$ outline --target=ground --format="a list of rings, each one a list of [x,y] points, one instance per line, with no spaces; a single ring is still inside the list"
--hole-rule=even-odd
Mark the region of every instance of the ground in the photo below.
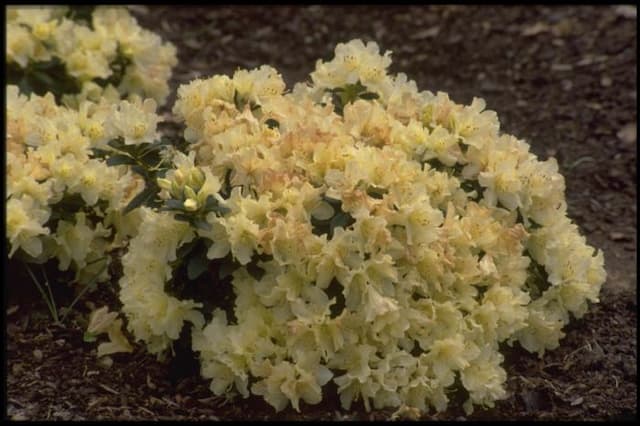
[[[470,417],[454,407],[445,413],[425,415],[425,419],[514,419],[598,420],[631,419],[637,416],[636,191],[637,18],[635,6],[507,7],[503,6],[303,7],[186,7],[150,6],[133,8],[140,23],[176,44],[180,61],[172,80],[172,89],[195,78],[268,63],[280,70],[289,85],[307,77],[317,58],[330,59],[336,43],[358,38],[376,41],[382,49],[393,51],[391,72],[404,72],[423,89],[447,92],[457,103],[469,103],[474,96],[482,97],[500,118],[502,130],[527,141],[542,160],[555,155],[566,180],[569,214],[581,228],[589,243],[604,251],[608,276],[598,304],[592,306],[589,313],[569,326],[559,348],[540,358],[517,347],[505,349],[509,398],[486,410],[477,409]],[[212,396],[207,382],[196,375],[182,377],[138,347],[133,354],[114,354],[109,362],[97,362],[95,344],[82,342],[83,325],[92,306],[105,304],[118,307],[113,288],[104,288],[78,306],[61,327],[52,324],[44,304],[38,298],[15,294],[16,276],[8,275],[6,308],[7,416],[13,419],[292,419],[387,419],[393,410],[367,412],[357,403],[349,413],[341,409],[335,396],[316,406],[303,406],[301,414],[289,409],[277,414],[259,398],[230,401]],[[64,305],[66,296],[60,293],[58,303]],[[32,285],[25,278],[22,286]]]

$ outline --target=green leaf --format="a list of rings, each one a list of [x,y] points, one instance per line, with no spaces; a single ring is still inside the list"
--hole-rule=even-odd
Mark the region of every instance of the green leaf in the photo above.
[[[126,72],[127,67],[132,63],[131,59],[125,55],[123,51],[120,43],[117,44],[117,52],[116,56],[109,65],[113,73],[107,78],[96,78],[92,81],[103,87],[109,86],[109,84],[115,87],[118,87],[122,81]]]
[[[208,270],[209,259],[205,258],[207,257],[201,253],[200,255],[191,257],[188,262],[187,267],[187,275],[190,280],[195,280],[206,271]]]
[[[235,263],[229,262],[224,262],[222,263],[221,263],[218,269],[218,275],[220,280],[222,280],[227,277],[231,276],[233,272],[237,269],[237,265]]]
[[[205,210],[212,210],[218,206],[218,200],[212,195],[208,195],[205,204]]]
[[[529,219],[529,222],[530,224],[528,228],[531,230],[534,230],[542,227],[543,226],[537,223],[531,219]]]
[[[212,228],[211,224],[210,224],[205,220],[201,218],[194,218],[192,222],[192,223],[195,227],[204,231],[210,231]]]
[[[342,285],[336,278],[333,278],[328,287],[324,290],[330,300],[335,300],[335,302],[331,304],[330,309],[330,317],[335,318],[341,314],[345,307],[344,287]]]
[[[331,219],[330,224],[331,231],[337,227],[347,228],[347,227],[355,222],[354,218],[348,213],[344,212],[340,212]]]
[[[181,259],[187,256],[191,252],[198,242],[198,239],[195,239],[190,242],[183,245],[178,249],[176,255],[178,259]]]
[[[273,119],[267,119],[265,122],[266,125],[271,129],[275,128],[279,128],[279,123],[277,120]]]
[[[132,165],[131,170],[136,173],[140,175],[146,180],[150,179],[149,178],[149,175],[146,169],[142,166],[138,164],[134,164],[136,165]]]
[[[97,340],[97,336],[87,331],[85,331],[83,335],[83,341],[87,343],[95,342]]]
[[[367,92],[359,95],[360,98],[366,100],[372,100],[380,98],[378,97],[380,96],[376,93],[371,92]]]
[[[220,216],[222,216],[232,211],[231,210],[231,209],[225,206],[219,205],[213,210]]]
[[[341,200],[329,197],[325,195],[323,195],[322,198],[323,200],[333,206],[341,206],[342,202]]]
[[[57,57],[53,57],[51,60],[47,61],[43,61],[33,62],[30,64],[31,68],[35,69],[36,70],[47,70],[55,68],[64,67],[64,63]]]
[[[122,214],[126,214],[138,207],[152,200],[155,196],[157,192],[157,189],[153,187],[145,187],[145,189],[143,190],[131,200]]]
[[[92,23],[92,15],[96,5],[71,5],[66,15],[67,18],[77,21],[83,21],[87,22],[91,27]]]
[[[106,164],[109,166],[128,165],[133,165],[137,164],[135,159],[129,156],[129,155],[122,154],[118,154],[110,157],[106,160]]]
[[[106,150],[98,148],[91,148],[91,156],[94,158],[105,158],[110,155],[114,152],[110,150]]]
[[[57,83],[53,78],[42,71],[34,71],[31,75],[32,75],[32,77],[40,82],[46,86],[50,88],[55,88],[57,85]]]
[[[235,105],[238,110],[241,110],[244,105],[244,104],[240,98],[237,90],[235,90],[233,100]]]
[[[530,258],[530,263],[527,269],[528,275],[525,284],[525,288],[527,289],[532,300],[538,299],[550,286],[548,274],[544,266],[538,263],[526,249],[523,254]]]
[[[167,199],[169,200],[165,200],[164,204],[166,208],[166,210],[179,210],[184,211],[184,206],[182,201],[175,199]]]
[[[231,192],[231,175],[234,169],[228,168],[225,173],[224,182],[220,191],[220,194],[226,199],[230,196]]]
[[[257,265],[257,260],[253,260],[245,266],[246,270],[256,281],[260,281],[266,272],[264,269]]]
[[[190,216],[182,213],[178,214],[176,214],[174,215],[174,219],[179,221],[190,222],[191,218]]]
[[[11,63],[7,64],[6,70],[8,83],[13,84],[18,84],[25,93],[35,93],[42,96],[49,92],[53,94],[57,102],[60,102],[62,95],[77,93],[80,91],[80,86],[77,80],[68,74],[64,63],[59,58],[55,57],[49,61],[44,61],[30,62],[24,69],[15,64]]]
[[[344,103],[341,97],[334,93],[332,96],[332,102],[334,106],[334,111],[339,115],[343,115],[343,113]]]
[[[123,150],[124,150],[126,146],[125,145],[124,140],[121,136],[111,140],[107,142],[108,145],[116,149]]]
[[[478,201],[483,197],[484,189],[477,180],[463,180],[460,186],[465,192],[470,193],[475,191],[476,195],[472,197],[472,200]]]
[[[28,95],[35,91],[33,89],[31,86],[27,77],[24,77],[19,81],[18,86],[21,93]]]
[[[372,198],[378,199],[382,199],[384,195],[388,193],[388,191],[386,188],[378,187],[372,185],[367,188],[367,195],[371,197]]]

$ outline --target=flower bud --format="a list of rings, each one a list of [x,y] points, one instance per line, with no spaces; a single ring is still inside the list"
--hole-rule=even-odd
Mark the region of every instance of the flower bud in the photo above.
[[[174,178],[177,184],[181,186],[185,184],[185,176],[184,174],[180,169],[176,170],[174,174]]]
[[[157,181],[158,186],[162,189],[169,191],[171,191],[172,187],[172,182],[167,179],[162,178],[158,178]]]
[[[184,190],[184,192],[185,198],[190,199],[196,200],[197,199],[197,195],[193,189],[188,185],[185,185]]]
[[[196,200],[197,200],[200,205],[205,205],[206,203],[206,201],[209,195],[205,191],[202,191],[198,192]]]
[[[184,208],[188,211],[196,211],[198,208],[198,204],[196,200],[191,198],[185,200],[183,204]]]
[[[181,198],[182,194],[182,188],[174,181],[172,181],[171,184],[171,188],[170,192],[172,197],[176,199],[177,199]]]
[[[189,180],[190,186],[198,190],[201,188],[204,183],[206,178],[204,173],[201,169],[197,168],[193,168],[191,171]]]

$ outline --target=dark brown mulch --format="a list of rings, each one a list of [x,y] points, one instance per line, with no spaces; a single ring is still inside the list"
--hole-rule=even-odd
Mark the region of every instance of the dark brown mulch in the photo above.
[[[379,7],[169,7],[136,8],[140,22],[176,44],[181,58],[171,87],[200,76],[232,72],[238,67],[254,67],[267,62],[280,70],[289,85],[308,76],[317,58],[330,59],[336,43],[357,37],[377,41],[383,50],[393,50],[392,72],[404,72],[423,89],[448,92],[454,101],[467,104],[475,96],[483,97],[500,118],[503,130],[528,141],[540,157],[556,156],[566,180],[570,215],[586,234],[589,243],[604,250],[608,277],[600,301],[584,318],[570,325],[560,347],[541,359],[518,348],[505,349],[509,398],[488,410],[477,410],[471,417],[456,409],[436,415],[426,415],[426,419],[533,419],[580,420],[631,419],[637,417],[636,190],[637,19],[633,8],[608,6],[516,7],[445,6]],[[101,366],[95,356],[95,345],[81,341],[89,308],[82,303],[63,328],[51,325],[45,306],[36,295],[15,295],[15,289],[31,285],[26,279],[9,275],[7,314],[7,416],[14,419],[272,419],[387,419],[392,410],[367,412],[357,404],[350,413],[340,409],[337,399],[329,396],[319,406],[304,406],[301,415],[290,409],[277,414],[259,398],[230,401],[213,397],[206,382],[197,375],[180,378],[175,369],[154,359],[138,347],[133,354],[114,354],[112,366]],[[118,307],[113,290],[102,289],[90,298],[98,306],[104,303]]]
[[[278,414],[260,398],[238,399],[230,402],[209,392],[207,382],[196,374],[179,376],[169,362],[159,362],[137,346],[133,354],[117,354],[112,356],[113,365],[103,365],[96,360],[95,344],[82,342],[83,319],[90,310],[84,306],[78,308],[75,318],[62,327],[52,325],[42,306],[22,304],[18,310],[10,315],[7,330],[8,380],[8,397],[7,414],[14,419],[102,420],[155,419],[232,419],[236,420],[269,419],[297,420],[316,419],[333,420],[338,419],[383,420],[389,418],[393,410],[365,412],[361,404],[355,404],[349,412],[342,410],[334,393],[326,391],[326,400],[315,406],[303,406],[300,414],[289,408]],[[466,416],[458,407],[444,413],[427,415],[427,419],[449,420],[462,419],[596,419],[601,420],[630,418],[636,414],[637,375],[636,364],[636,338],[637,306],[634,298],[619,296],[605,289],[602,303],[593,307],[590,313],[570,326],[560,348],[549,353],[541,360],[518,347],[505,348],[509,398],[496,404],[495,408],[488,410],[477,409],[472,416]],[[112,306],[117,304],[112,294],[103,291],[93,297]]]

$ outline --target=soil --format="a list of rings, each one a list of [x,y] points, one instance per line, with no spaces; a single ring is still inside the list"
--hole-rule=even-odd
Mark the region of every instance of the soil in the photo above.
[[[485,98],[488,108],[497,111],[503,131],[525,139],[541,160],[555,155],[565,178],[570,215],[581,228],[590,244],[604,250],[608,275],[599,304],[593,305],[588,314],[568,326],[560,347],[540,359],[518,347],[505,348],[508,397],[489,410],[478,409],[469,417],[452,403],[448,412],[425,414],[424,419],[449,420],[476,419],[631,420],[637,417],[637,372],[636,233],[637,23],[635,6],[516,6],[290,7],[185,7],[153,6],[132,8],[141,23],[177,45],[180,61],[172,80],[172,89],[195,78],[268,64],[280,70],[289,86],[307,77],[317,58],[330,59],[336,43],[358,38],[377,41],[382,50],[393,50],[391,72],[405,72],[422,89],[447,92],[456,103],[469,103],[474,96]],[[321,405],[303,406],[300,414],[289,408],[279,414],[258,397],[230,400],[212,395],[205,380],[193,371],[177,370],[174,363],[158,361],[137,346],[132,354],[115,354],[106,362],[96,360],[96,343],[84,343],[83,334],[90,308],[106,304],[117,310],[117,284],[104,286],[78,304],[61,326],[53,324],[46,307],[27,278],[10,272],[7,277],[6,332],[7,388],[6,415],[9,419],[108,420],[172,419],[363,420],[388,420],[393,410],[365,411],[361,404],[355,404],[350,411],[341,410],[338,399],[328,391]],[[56,290],[57,305],[66,306],[73,296]]]

